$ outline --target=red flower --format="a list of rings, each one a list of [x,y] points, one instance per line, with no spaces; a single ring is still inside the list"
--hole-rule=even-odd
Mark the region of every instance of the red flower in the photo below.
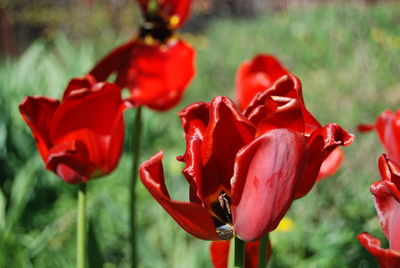
[[[269,88],[281,77],[289,73],[275,57],[271,55],[265,55],[261,54],[254,57],[253,59],[245,61],[239,66],[236,76],[236,99],[239,106],[242,111],[248,106],[256,94],[264,91]]]
[[[257,106],[264,104],[271,94],[271,90],[267,90],[279,79],[286,79],[282,77],[290,73],[276,58],[271,55],[260,54],[249,60],[243,62],[239,67],[236,76],[236,98],[240,108],[248,115],[255,117],[249,113],[257,112]],[[305,120],[306,134],[309,134],[317,128],[321,127],[320,123],[306,110],[302,94],[300,81],[296,78],[296,84],[293,89],[283,92],[274,93],[274,95],[282,97],[296,99],[296,105],[300,105]],[[319,181],[336,173],[344,159],[344,154],[340,148],[338,148],[327,156],[322,165],[318,177]],[[284,121],[286,116],[284,113],[275,121]],[[286,105],[288,107],[295,104],[295,101]]]
[[[157,0],[157,7],[154,13],[156,14],[151,14],[151,2],[155,0],[136,0],[140,6],[145,18],[147,22],[154,22],[154,20],[164,23],[167,27],[171,29],[175,29],[179,27],[188,19],[192,0]]]
[[[360,124],[357,129],[362,132],[370,131],[375,129],[388,156],[392,160],[400,164],[400,110],[395,112],[388,110],[380,114],[375,123],[370,125],[368,124]]]
[[[278,81],[268,92],[252,102],[251,106],[242,114],[231,100],[225,97],[217,97],[210,103],[193,103],[179,113],[185,134],[186,144],[186,153],[177,159],[184,162],[186,166],[183,172],[190,185],[190,203],[171,200],[165,185],[161,160],[164,154],[160,153],[143,163],[140,169],[141,180],[153,196],[184,229],[198,238],[211,240],[222,239],[230,239],[235,233],[242,239],[248,241],[254,240],[275,229],[287,211],[293,199],[306,195],[315,183],[322,162],[330,152],[340,145],[349,145],[354,137],[335,124],[330,124],[322,128],[316,125],[306,125],[314,120],[296,96],[290,97],[288,92],[296,93],[295,88],[300,86],[298,79],[293,76],[288,76]],[[282,93],[288,93],[288,97],[283,97]]]
[[[122,114],[124,107],[120,94],[120,87],[107,83],[94,83],[92,78],[76,79],[71,81],[66,90],[62,101],[44,97],[26,97],[19,106],[22,117],[31,129],[36,142],[37,148],[47,168],[55,173],[65,181],[72,184],[85,182],[92,178],[110,173],[117,165],[122,149],[124,134],[124,123]]]
[[[387,158],[385,154],[379,158],[379,167],[382,179],[383,180],[373,183],[370,189],[373,195],[376,208],[384,234],[389,241],[389,249],[382,249],[379,240],[374,238],[367,233],[363,233],[358,236],[360,242],[371,254],[375,256],[381,267],[387,268],[392,267],[400,267],[400,186],[400,166]]]
[[[215,268],[228,268],[229,251],[230,245],[231,240],[227,241],[215,241],[210,244],[210,249],[211,259],[213,264]],[[258,240],[253,242],[246,242],[245,249],[245,268],[258,268],[258,260],[260,243]],[[266,255],[266,261],[268,262],[272,252],[271,244],[268,240],[268,251]]]
[[[135,106],[145,105],[156,110],[166,110],[176,105],[180,100],[187,86],[195,74],[194,61],[195,52],[190,46],[181,40],[172,39],[164,44],[158,42],[148,44],[140,38],[127,43],[117,48],[104,58],[94,67],[90,73],[95,77],[97,81],[104,81],[113,73],[117,74],[116,84],[123,88],[127,87],[131,93],[131,101]]]

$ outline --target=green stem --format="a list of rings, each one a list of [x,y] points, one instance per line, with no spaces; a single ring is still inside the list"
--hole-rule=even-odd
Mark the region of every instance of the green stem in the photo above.
[[[79,185],[78,198],[77,221],[77,268],[85,268],[86,264],[86,208],[86,183],[82,183]]]
[[[244,267],[245,255],[245,242],[237,237],[236,237],[231,240],[230,252],[229,257],[229,268],[242,268]]]
[[[135,195],[136,183],[138,176],[138,166],[140,150],[141,135],[142,123],[141,112],[142,114],[142,109],[140,106],[137,110],[134,121],[131,144],[133,148],[132,163],[132,173],[130,195],[130,231],[131,253],[131,267],[137,267],[137,258],[136,241],[135,208],[136,204]]]
[[[260,239],[259,255],[258,262],[258,268],[266,268],[267,266],[267,260],[266,260],[268,252],[269,237],[269,233],[268,232],[265,236]]]

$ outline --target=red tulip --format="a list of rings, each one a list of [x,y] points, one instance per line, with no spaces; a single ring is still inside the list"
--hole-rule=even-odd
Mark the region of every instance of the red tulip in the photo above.
[[[349,145],[354,137],[335,124],[330,124],[322,128],[315,125],[308,127],[307,123],[313,122],[312,117],[298,101],[297,96],[284,98],[276,97],[273,93],[291,92],[298,81],[295,77],[289,76],[277,82],[264,102],[254,103],[252,110],[242,114],[231,100],[225,97],[217,97],[210,103],[193,103],[179,113],[185,134],[186,144],[186,153],[177,159],[184,162],[186,166],[183,172],[190,185],[190,202],[178,202],[170,199],[164,180],[162,164],[162,152],[156,155],[141,165],[140,170],[141,180],[153,196],[184,229],[196,237],[208,240],[229,239],[235,234],[242,239],[248,241],[254,240],[275,229],[289,208],[293,199],[303,196],[311,189],[315,182],[322,163],[329,153],[340,145]]]
[[[215,268],[228,268],[229,251],[230,245],[231,240],[228,241],[215,241],[210,244],[210,251],[212,263]],[[258,268],[258,260],[260,243],[258,240],[253,242],[247,242],[245,246],[245,268]],[[266,257],[266,261],[268,262],[272,252],[271,244],[268,240],[268,247]]]
[[[400,251],[393,250],[389,249],[382,249],[381,244],[381,242],[367,233],[362,233],[357,236],[357,237],[360,243],[375,257],[379,264],[381,268],[396,268],[400,267]]]
[[[250,103],[257,93],[262,92],[269,88],[281,77],[289,73],[275,57],[271,55],[265,55],[261,54],[254,57],[253,59],[245,61],[239,66],[236,76],[236,97],[238,105],[243,111]]]
[[[117,74],[116,84],[123,88],[128,88],[131,93],[131,102],[136,106],[144,105],[156,110],[166,110],[176,105],[180,100],[187,86],[195,74],[194,61],[195,52],[190,46],[181,40],[171,39],[165,44],[161,44],[157,42],[153,44],[148,44],[140,39],[136,39],[117,48],[108,55],[95,66],[90,73],[95,77],[97,81],[104,81],[113,73]]]
[[[110,173],[117,165],[123,145],[124,131],[123,111],[125,106],[121,99],[119,86],[107,83],[94,83],[92,78],[76,79],[71,81],[66,90],[62,101],[44,97],[26,97],[19,106],[22,117],[31,129],[36,142],[37,148],[47,168],[55,173],[66,182],[73,184],[85,182],[92,178]]]
[[[192,0],[136,0],[140,6],[146,20],[146,22],[159,22],[164,23],[167,27],[171,29],[175,29],[179,27],[188,19]],[[152,11],[151,9],[152,1],[157,3],[156,10]],[[154,14],[151,13],[154,12]]]
[[[362,132],[370,131],[375,129],[388,156],[392,160],[400,164],[400,110],[395,112],[388,110],[380,114],[375,123],[370,125],[366,124],[360,124],[357,129]]]
[[[379,240],[374,238],[366,233],[361,234],[357,237],[361,243],[377,260],[382,267],[400,267],[400,186],[400,166],[388,159],[384,153],[379,159],[379,167],[382,179],[383,180],[373,183],[370,189],[373,195],[376,208],[384,234],[389,241],[389,249],[382,249]]]
[[[300,81],[296,77],[294,80],[295,86],[282,87],[278,93],[275,88],[271,88],[279,79],[284,80],[289,80],[287,75],[289,72],[276,58],[271,55],[259,54],[252,59],[244,62],[239,66],[236,76],[236,97],[240,108],[244,113],[252,118],[257,118],[260,112],[258,107],[267,107],[273,110],[273,106],[264,105],[266,101],[273,103],[269,98],[274,94],[276,101],[287,102],[285,106],[282,107],[281,115],[275,119],[276,123],[280,124],[286,120],[293,117],[286,113],[298,112],[298,109],[292,109],[294,104],[301,107],[301,112],[305,121],[306,135],[308,135],[316,129],[321,127],[320,123],[306,110],[303,99]],[[336,148],[331,154],[327,155],[321,167],[320,174],[317,176],[319,181],[336,173],[344,159],[344,154],[340,148]],[[303,126],[302,122],[298,121],[292,123]],[[288,97],[292,102],[288,102]],[[264,113],[269,111],[261,111]],[[292,80],[287,83],[292,83]],[[279,96],[280,100],[276,99]]]

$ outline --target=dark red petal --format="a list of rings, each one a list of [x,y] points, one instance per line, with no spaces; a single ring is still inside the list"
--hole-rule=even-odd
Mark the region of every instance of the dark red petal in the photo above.
[[[115,49],[101,60],[96,65],[89,73],[94,76],[95,80],[99,82],[106,81],[109,76],[114,72],[119,72],[123,67],[129,59],[130,50],[134,47],[136,41],[131,41],[120,46]]]
[[[240,65],[237,71],[236,76],[236,98],[240,109],[244,110],[258,92],[262,92],[272,86],[274,82],[282,76],[288,73],[288,72],[281,64],[276,58],[270,55],[256,55],[253,59],[245,61]]]
[[[232,180],[232,204],[231,206],[234,230],[241,239],[248,241],[254,240],[275,229],[288,210],[293,200],[297,184],[308,162],[309,154],[309,147],[306,139],[302,134],[284,129],[278,129],[269,131],[242,149],[237,155],[235,166],[235,173]]]
[[[319,181],[336,173],[339,168],[344,160],[344,154],[341,148],[336,148],[326,157],[321,166],[317,179],[317,181]]]
[[[136,105],[145,105],[156,110],[166,110],[176,105],[180,100],[186,88],[192,79],[195,73],[194,62],[195,52],[193,48],[181,40],[173,40],[164,45],[148,45],[137,41],[135,45],[131,50],[126,64],[119,74],[117,80],[117,84],[130,89],[132,102]]]
[[[400,166],[394,162],[387,158],[386,154],[383,154],[379,159],[378,164],[382,180],[386,180],[391,182],[395,185],[396,190],[394,194],[397,196],[397,192],[400,192]],[[400,201],[400,194],[398,198]]]
[[[201,145],[201,158],[203,167],[202,172],[202,181],[198,184],[199,195],[204,202],[211,203],[215,201],[222,190],[229,195],[231,186],[230,181],[233,174],[233,170],[236,154],[239,149],[254,139],[255,128],[239,111],[233,102],[229,99],[225,97],[215,97],[210,105],[210,120],[204,135],[204,139]]]
[[[20,112],[24,120],[28,125],[31,129],[33,135],[35,139],[37,148],[43,160],[46,161],[49,148],[53,145],[50,138],[50,123],[52,119],[55,112],[60,104],[58,100],[48,98],[44,97],[27,97],[20,103],[19,108]]]
[[[362,233],[357,236],[359,241],[364,247],[366,249],[375,257],[381,268],[396,268],[400,267],[400,251],[391,249],[385,249],[381,248],[381,242],[367,233]]]
[[[386,111],[381,114],[378,118],[375,125],[380,139],[385,149],[389,159],[393,160],[398,163],[400,163],[400,110],[394,113],[391,111]]]
[[[80,78],[75,78],[70,81],[65,90],[63,96],[63,101],[71,95],[78,94],[82,91],[86,91],[94,86],[96,82],[96,80],[93,75],[89,74],[85,76]]]
[[[368,132],[374,130],[375,130],[375,124],[361,124],[357,125],[357,131],[362,132]]]
[[[198,102],[187,106],[182,111],[178,112],[181,121],[182,127],[184,131],[186,136],[198,136],[202,140],[203,140],[206,129],[209,122],[209,103]]]
[[[167,189],[165,183],[162,164],[163,153],[161,152],[144,162],[140,167],[140,176],[141,180],[150,193],[180,226],[195,237],[206,240],[218,240],[219,238],[216,232],[212,217],[206,209],[199,205],[194,203],[190,203],[171,200]]]
[[[178,113],[185,133],[186,149],[184,156],[178,156],[176,160],[184,162],[187,166],[182,171],[190,185],[190,202],[202,203],[197,195],[197,186],[201,181],[202,174],[201,173],[202,164],[201,159],[201,145],[209,120],[209,104],[207,103],[198,102],[190,105]]]
[[[54,172],[62,179],[66,182],[72,184],[77,184],[82,183],[88,181],[92,174],[96,168],[94,164],[89,161],[89,153],[87,148],[84,142],[77,140],[72,140],[74,141],[67,142],[53,146],[49,151],[46,163],[46,168]]]
[[[249,120],[259,128],[258,132],[262,133],[262,128],[269,129],[261,125],[264,124],[270,125],[272,129],[274,124],[280,127],[289,128],[298,131],[305,132],[305,136],[310,136],[312,132],[321,127],[319,123],[306,108],[304,102],[302,95],[302,88],[300,80],[296,77],[292,75],[284,75],[275,82],[272,87],[256,95],[244,111],[244,115],[249,118]]]
[[[311,151],[310,161],[297,187],[296,192],[296,198],[302,197],[308,193],[311,190],[315,183],[320,170],[322,164],[324,160],[328,157],[331,152],[339,146],[347,146],[351,144],[355,138],[355,136],[346,132],[343,128],[338,125],[334,123],[331,123],[322,128],[318,129],[313,132],[309,142]]]
[[[231,240],[227,241],[215,241],[210,244],[210,250],[211,260],[213,264],[214,268],[228,268],[229,252]],[[246,242],[245,255],[245,268],[258,268],[258,259],[260,243],[259,241],[254,241],[252,242]],[[266,256],[267,264],[269,259],[272,252],[271,244],[269,240],[268,247]]]

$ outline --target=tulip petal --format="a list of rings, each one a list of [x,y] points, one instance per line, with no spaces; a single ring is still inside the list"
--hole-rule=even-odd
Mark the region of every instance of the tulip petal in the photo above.
[[[399,166],[389,160],[383,155],[379,160],[379,166],[383,180],[372,184],[370,189],[373,195],[376,209],[381,223],[382,229],[390,244],[390,248],[396,250],[400,251],[400,228],[399,230],[400,222],[400,188],[397,187],[400,185],[400,177]]]
[[[400,267],[400,251],[396,250],[389,249],[385,249],[381,248],[381,242],[367,233],[362,233],[357,236],[357,237],[359,241],[364,247],[366,249],[375,257],[381,268],[396,268]]]
[[[332,123],[322,128],[318,129],[312,133],[309,143],[310,143],[311,157],[308,165],[297,187],[296,192],[296,198],[300,198],[307,194],[311,190],[315,183],[320,170],[322,164],[324,160],[328,157],[331,152],[339,146],[347,146],[351,144],[355,138],[355,136],[346,132],[343,128],[336,124]]]
[[[167,189],[165,183],[162,164],[163,153],[160,152],[145,162],[140,167],[140,176],[141,180],[150,193],[181,227],[189,233],[198,238],[206,240],[218,240],[219,238],[215,230],[215,226],[211,216],[207,210],[198,204],[171,200]]]
[[[287,128],[305,133],[306,136],[310,136],[312,132],[321,127],[319,123],[305,107],[302,95],[302,88],[300,80],[296,77],[292,75],[284,75],[275,82],[270,88],[255,96],[252,101],[244,111],[244,115],[248,117],[251,122],[257,126],[259,135],[263,133],[263,129],[267,130],[274,125],[280,127]]]
[[[288,72],[281,64],[276,58],[270,55],[263,55],[261,54],[256,56],[252,59],[243,62],[239,67],[236,74],[236,96],[237,102],[241,110],[244,110],[250,103],[257,93],[264,91],[273,85],[275,81],[284,75],[288,73]]]
[[[400,124],[398,123],[400,118],[400,110],[396,112],[388,111],[384,111],[378,118],[375,125],[379,137],[384,147],[389,159],[393,160],[398,163],[400,163]]]
[[[49,133],[50,131],[50,123],[56,110],[61,103],[57,100],[44,97],[27,97],[20,103],[19,108],[20,112],[24,120],[28,125],[31,129],[33,135],[35,139],[37,148],[43,160],[46,161],[47,159],[48,151],[52,144]]]
[[[223,191],[229,195],[231,186],[230,182],[233,172],[235,157],[239,149],[254,139],[255,128],[239,111],[233,102],[229,99],[225,97],[215,97],[210,105],[210,120],[204,135],[204,140],[201,145],[202,175],[202,181],[199,181],[198,190],[199,188],[199,197],[210,204],[216,201],[219,194]]]
[[[232,190],[233,194],[231,207],[232,213],[234,230],[241,239],[248,241],[254,240],[259,238],[266,233],[274,230],[286,213],[290,206],[294,197],[296,186],[308,162],[309,154],[309,148],[306,139],[301,133],[289,131],[285,129],[278,129],[269,131],[242,149],[237,155],[235,166],[235,173],[232,180]]]
[[[193,48],[181,40],[173,40],[163,45],[150,45],[137,41],[129,53],[126,65],[119,71],[116,83],[122,87],[128,87],[131,91],[131,101],[136,105],[145,105],[153,109],[162,111],[170,108],[176,105],[182,97],[184,91],[192,79],[195,73],[194,62],[195,52]]]
[[[215,241],[210,244],[210,250],[211,260],[213,264],[214,268],[228,268],[229,252],[231,240],[227,241]],[[251,242],[246,242],[245,247],[245,268],[258,268],[258,259],[260,243],[259,241],[253,241]],[[266,257],[266,262],[267,264],[272,252],[271,244],[268,240],[268,245]]]
[[[106,80],[113,72],[119,72],[123,68],[128,57],[129,57],[130,51],[135,45],[135,41],[131,41],[120,46],[115,49],[96,64],[96,65],[90,72],[98,82],[102,82]]]
[[[336,173],[339,168],[344,160],[344,154],[341,148],[336,148],[328,155],[322,163],[317,179],[317,181],[319,181]]]

